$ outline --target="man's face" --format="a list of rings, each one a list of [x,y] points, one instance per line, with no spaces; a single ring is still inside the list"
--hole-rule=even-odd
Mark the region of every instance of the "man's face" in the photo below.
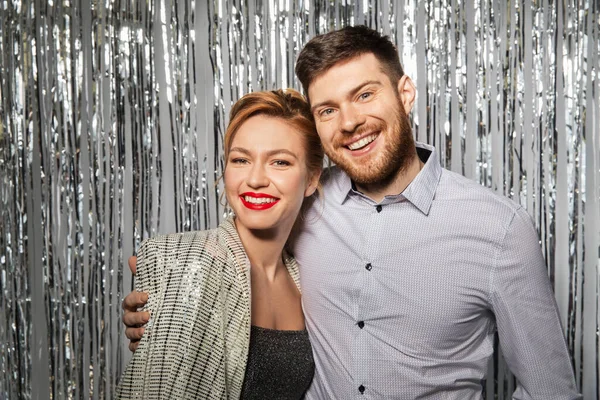
[[[360,185],[381,184],[391,180],[398,175],[410,160],[414,152],[414,142],[408,118],[399,94],[399,87],[407,78],[402,79],[394,86],[383,71],[381,64],[373,54],[368,53],[336,65],[313,80],[308,89],[308,93],[317,129],[325,151],[329,158],[349,175],[353,181]]]

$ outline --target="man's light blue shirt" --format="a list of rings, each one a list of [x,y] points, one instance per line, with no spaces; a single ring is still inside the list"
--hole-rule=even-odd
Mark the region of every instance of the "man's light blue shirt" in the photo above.
[[[527,213],[521,206],[457,174],[441,168],[433,147],[417,143],[419,155],[426,162],[422,170],[402,194],[386,197],[379,204],[353,189],[350,177],[334,166],[324,179],[323,202],[317,201],[304,218],[303,228],[293,243],[293,252],[299,262],[304,311],[315,358],[316,374],[306,399],[480,399],[489,361],[493,353],[494,333],[498,331],[504,356],[520,383],[513,397],[520,399],[577,399],[578,395],[553,293],[535,230]]]

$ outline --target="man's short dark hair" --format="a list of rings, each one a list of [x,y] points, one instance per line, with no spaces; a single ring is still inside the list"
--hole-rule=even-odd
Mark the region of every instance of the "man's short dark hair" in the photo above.
[[[305,94],[308,95],[308,88],[313,80],[337,64],[364,54],[372,53],[382,65],[383,71],[394,85],[404,75],[397,49],[387,36],[382,36],[376,31],[365,26],[349,26],[338,30],[314,37],[307,43],[300,53],[296,64],[295,71],[303,87]]]

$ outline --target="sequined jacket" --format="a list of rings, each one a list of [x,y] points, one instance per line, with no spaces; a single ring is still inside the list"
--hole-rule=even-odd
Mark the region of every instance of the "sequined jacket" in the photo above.
[[[117,399],[238,399],[242,388],[247,359],[250,336],[250,266],[232,219],[227,219],[215,230],[166,235],[144,241],[138,252],[136,290],[149,293],[149,299],[145,309],[152,314],[139,345],[127,367],[117,389]],[[297,263],[292,257],[284,257],[289,272],[298,287],[299,283]]]

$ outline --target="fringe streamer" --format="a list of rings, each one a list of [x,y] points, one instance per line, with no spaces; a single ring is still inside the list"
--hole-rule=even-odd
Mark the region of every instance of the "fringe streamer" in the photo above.
[[[600,3],[593,1],[460,1],[456,0],[402,1],[216,0],[212,1],[0,0],[0,301],[0,398],[110,398],[129,355],[122,328],[120,301],[133,288],[126,261],[143,238],[161,233],[215,227],[226,212],[221,202],[222,140],[231,104],[248,91],[300,86],[293,73],[298,52],[312,36],[348,25],[365,24],[394,38],[407,73],[417,84],[418,98],[412,117],[416,138],[438,147],[442,164],[522,203],[535,221],[548,265],[579,384],[586,400],[599,398],[600,192]],[[491,362],[484,397],[509,399],[516,383],[503,362],[500,349]]]

